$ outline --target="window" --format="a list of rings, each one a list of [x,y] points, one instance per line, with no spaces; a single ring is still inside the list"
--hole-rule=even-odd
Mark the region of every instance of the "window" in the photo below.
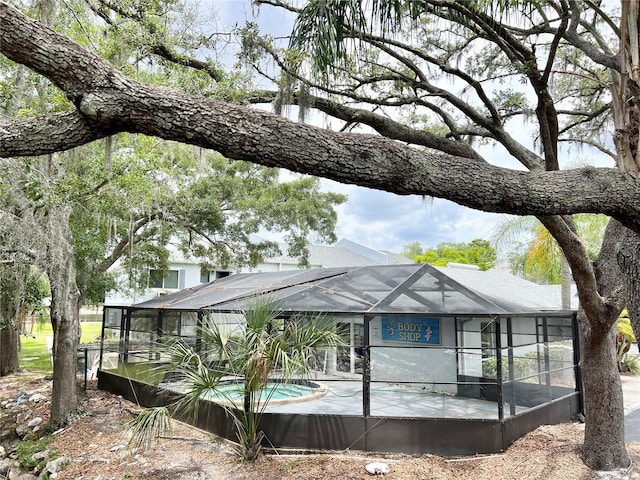
[[[163,276],[161,271],[157,270],[151,269],[149,275],[149,288],[157,288],[178,289],[179,270],[170,270]]]
[[[207,283],[211,281],[226,277],[230,275],[232,273],[229,271],[211,271],[209,272],[201,272],[200,283]]]
[[[495,350],[495,332],[493,322],[481,322],[480,326],[480,330],[482,353],[482,358],[495,358],[496,353]]]
[[[353,373],[362,373],[362,367],[364,336],[364,325],[359,323],[351,322],[338,322],[337,327],[338,333],[344,336],[345,340],[349,339],[349,345],[338,347],[337,352],[337,363],[336,367],[338,371]]]

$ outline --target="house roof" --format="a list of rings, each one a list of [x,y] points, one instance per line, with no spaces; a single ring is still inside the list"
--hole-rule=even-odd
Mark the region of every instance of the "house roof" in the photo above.
[[[335,244],[330,246],[314,245],[308,245],[309,251],[309,264],[313,267],[323,267],[328,268],[348,266],[384,265],[395,264],[405,264],[411,260],[399,254],[387,251],[376,250],[347,239],[341,239]],[[265,259],[265,263],[274,264],[298,265],[300,259],[287,255],[288,245],[284,243],[279,243],[280,250],[285,253]],[[200,260],[184,255],[178,248],[171,248],[169,258],[172,263],[183,264],[197,264]]]
[[[480,280],[475,278],[470,280],[447,269],[438,269],[428,265],[404,264],[343,267],[261,273],[245,273],[234,275],[135,305],[135,308],[186,310],[237,311],[247,308],[252,298],[258,295],[268,295],[277,299],[283,311],[304,312],[395,314],[401,313],[474,315],[538,313],[559,310],[557,303],[545,304],[545,299],[538,299],[533,292],[536,285],[509,275],[503,276],[492,276],[493,280],[486,282],[494,285],[496,289],[480,288]],[[517,294],[522,289],[526,290],[526,294]]]
[[[561,295],[561,289],[559,285],[540,285],[501,271],[495,270],[481,271],[476,267],[468,265],[462,265],[456,264],[456,266],[436,267],[441,272],[458,282],[488,298],[508,298],[519,304],[528,305],[533,308],[543,310],[551,308],[560,309],[562,304]],[[578,306],[577,297],[573,291],[571,310],[577,310]]]

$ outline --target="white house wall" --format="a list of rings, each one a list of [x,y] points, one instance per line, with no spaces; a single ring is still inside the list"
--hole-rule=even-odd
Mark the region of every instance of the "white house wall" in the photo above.
[[[454,318],[444,317],[440,319],[440,345],[426,346],[419,346],[415,348],[406,348],[412,345],[406,342],[391,342],[382,338],[382,316],[377,316],[370,321],[371,342],[371,378],[372,382],[376,381],[398,383],[407,382],[414,382],[423,383],[425,390],[453,394],[457,393],[457,378],[455,326]]]

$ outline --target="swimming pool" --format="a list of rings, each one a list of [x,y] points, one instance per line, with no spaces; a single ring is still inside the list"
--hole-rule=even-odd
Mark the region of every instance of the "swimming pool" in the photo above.
[[[323,385],[315,382],[307,381],[283,382],[274,381],[268,383],[265,388],[261,390],[260,399],[261,402],[268,401],[270,405],[274,405],[310,401],[321,397],[327,394],[327,388]],[[243,384],[240,382],[225,382],[216,386],[215,390],[204,395],[206,399],[219,403],[226,404],[242,405],[243,401]]]

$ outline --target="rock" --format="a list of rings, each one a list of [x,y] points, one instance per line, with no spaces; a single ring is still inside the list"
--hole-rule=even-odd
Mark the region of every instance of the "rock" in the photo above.
[[[0,459],[4,459],[7,455],[7,453],[5,447],[1,446],[0,447]]]
[[[11,469],[9,472],[8,476],[8,480],[36,480],[39,478],[29,473],[23,472],[18,469]]]
[[[18,476],[17,480],[38,480],[38,477],[32,474],[28,473],[24,472],[26,473],[22,473]]]
[[[2,442],[2,445],[5,449],[7,453],[7,456],[11,457],[11,455],[17,452],[17,445],[21,442],[16,438],[12,438],[14,439],[7,440]]]
[[[47,397],[41,394],[37,393],[30,396],[29,399],[30,402],[37,403],[41,401],[46,401],[47,399]]]
[[[19,467],[19,463],[15,460],[7,458],[6,458],[1,461],[0,462],[0,476],[7,477],[8,472],[12,469],[18,468]]]
[[[41,424],[43,420],[41,417],[35,417],[29,421],[27,425],[28,427],[32,428],[37,426]]]
[[[32,458],[37,461],[40,460],[44,459],[49,455],[50,451],[49,449],[45,449],[45,450],[37,452],[32,455]]]
[[[29,426],[28,428],[27,424],[21,424],[17,426],[16,425],[15,432],[16,434],[19,438],[23,438],[25,434],[29,431]]]
[[[61,470],[70,463],[70,459],[67,457],[60,457],[55,459],[48,462],[47,463],[43,472],[47,472],[51,475],[47,478],[54,478],[51,474],[57,474],[57,472]]]

